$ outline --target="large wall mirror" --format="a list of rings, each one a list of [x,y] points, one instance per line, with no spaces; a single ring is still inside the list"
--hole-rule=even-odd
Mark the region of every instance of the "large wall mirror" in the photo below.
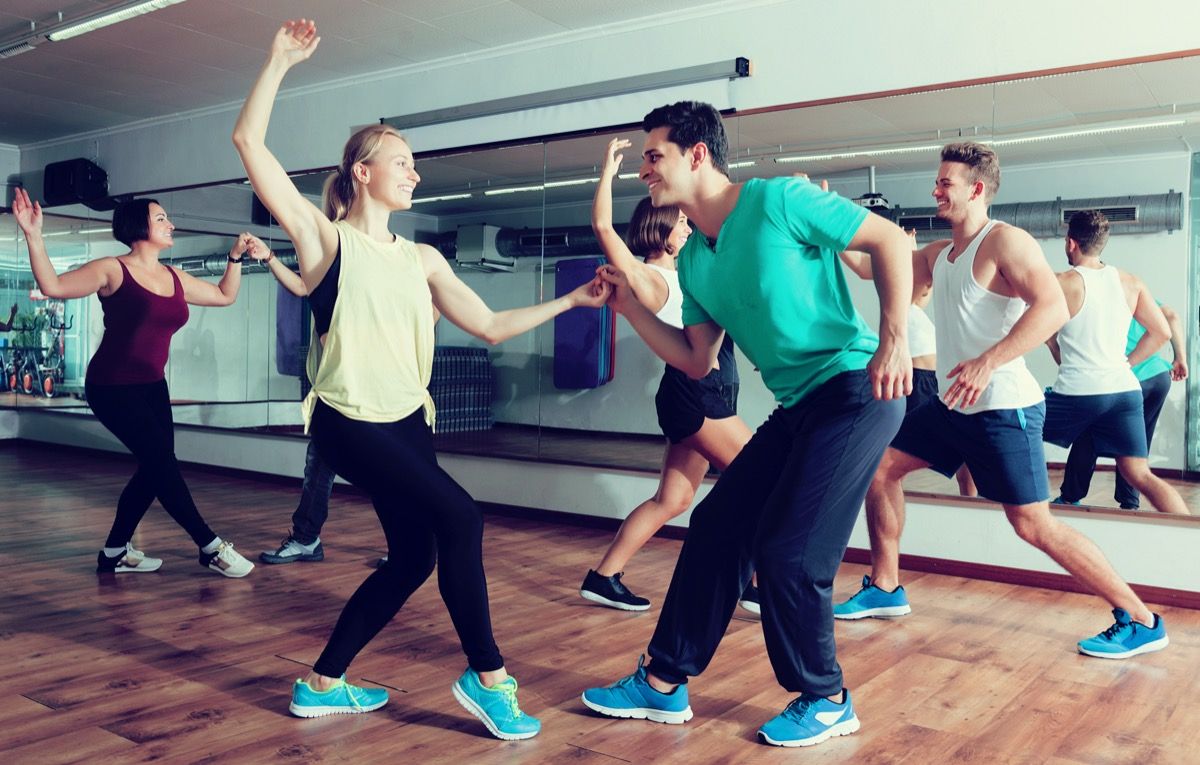
[[[1196,358],[1195,276],[1198,248],[1192,147],[1200,140],[1200,58],[1181,58],[999,83],[728,116],[734,180],[805,173],[815,180],[828,179],[834,192],[859,200],[873,193],[887,200],[892,215],[925,243],[944,234],[930,197],[941,144],[962,138],[992,142],[1001,158],[1004,177],[992,216],[1024,227],[1037,238],[1054,270],[1064,270],[1064,216],[1076,208],[1105,208],[1114,222],[1105,260],[1142,277],[1156,296],[1182,316],[1192,360]],[[438,355],[432,384],[439,409],[439,449],[656,470],[662,448],[653,399],[662,365],[624,321],[598,322],[596,331],[551,324],[492,348],[443,321],[436,324]],[[589,230],[591,202],[605,144],[616,133],[635,141],[614,188],[614,220],[625,223],[646,189],[635,177],[642,133],[633,127],[513,145],[425,154],[416,146],[421,181],[412,211],[394,216],[393,230],[440,248],[463,279],[496,310],[548,299],[570,278],[563,263],[601,255]],[[176,336],[168,372],[177,421],[230,428],[298,432],[304,353],[308,342],[307,307],[260,266],[248,268],[235,307],[193,310],[191,322]],[[37,344],[56,347],[65,364],[53,396],[4,390],[8,406],[81,406],[82,374],[102,322],[95,298],[59,306],[31,300],[28,261],[14,223],[5,217],[0,239],[0,321],[16,301],[21,316],[47,316]],[[207,278],[218,279],[232,237],[245,228],[268,240],[284,263],[295,265],[287,240],[257,209],[247,184],[229,184],[157,194],[179,229],[171,261]],[[1200,469],[1195,383],[1173,384],[1150,451],[1152,466],[1181,473]],[[50,210],[51,255],[59,266],[121,251],[108,232],[105,213]],[[744,356],[742,370],[739,413],[754,428],[775,405]],[[847,273],[853,295],[868,323],[879,319],[874,288]],[[931,473],[912,476],[909,489],[957,495],[958,486]],[[1027,357],[1036,378],[1048,387],[1057,373],[1049,352],[1040,348]],[[301,190],[318,200],[324,172],[296,172]],[[1113,507],[1111,478],[1086,497],[1089,504]],[[590,352],[569,360],[561,350],[563,342],[590,342]],[[592,365],[596,384],[571,382],[580,364]],[[19,344],[12,332],[0,335],[7,360]],[[1066,452],[1048,446],[1048,460],[1061,464]]]

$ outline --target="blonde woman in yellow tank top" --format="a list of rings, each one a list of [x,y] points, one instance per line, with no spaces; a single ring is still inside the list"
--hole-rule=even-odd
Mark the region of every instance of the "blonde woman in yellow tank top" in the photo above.
[[[287,70],[312,56],[320,40],[313,20],[284,22],[236,123],[233,140],[255,191],[292,239],[298,256],[302,280],[313,299],[315,321],[324,328],[309,359],[313,390],[304,405],[305,418],[320,454],[337,473],[370,495],[388,542],[388,562],[371,574],[351,597],[312,672],[294,684],[291,711],[301,717],[373,711],[388,702],[385,689],[353,687],[344,681],[348,664],[439,565],[439,588],[467,657],[468,668],[451,688],[455,699],[501,740],[526,739],[540,732],[540,722],[519,710],[516,680],[508,675],[492,634],[482,559],[482,516],[475,502],[438,465],[432,445],[433,406],[427,392],[433,353],[432,309],[474,336],[494,344],[531,329],[571,308],[603,306],[610,289],[598,280],[558,299],[526,308],[494,312],[457,277],[439,251],[392,234],[387,227],[391,212],[409,209],[419,177],[409,144],[394,128],[378,124],[358,131],[347,141],[339,167],[327,182],[323,212],[302,196],[264,143],[272,105]],[[336,283],[323,283],[327,275],[336,273]]]

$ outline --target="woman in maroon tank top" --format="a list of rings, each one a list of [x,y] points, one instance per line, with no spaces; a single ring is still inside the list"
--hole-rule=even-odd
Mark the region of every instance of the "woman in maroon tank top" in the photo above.
[[[159,261],[160,254],[173,245],[173,228],[163,208],[153,199],[136,199],[119,205],[113,213],[113,236],[131,249],[124,256],[99,258],[61,275],[54,272],[42,236],[42,210],[23,189],[16,189],[13,212],[28,244],[31,267],[39,289],[50,299],[82,298],[96,293],[104,312],[104,336],[88,367],[85,388],[91,411],[135,456],[139,467],[118,499],[116,518],[96,564],[99,573],[149,572],[157,570],[163,561],[143,555],[130,544],[135,529],[155,498],[200,548],[199,564],[228,577],[244,577],[254,566],[211,530],[197,511],[174,454],[173,423],[165,370],[171,337],[188,319],[188,305],[227,306],[235,302],[241,279],[241,259],[247,254],[260,260],[270,253],[264,244],[250,234],[241,234],[231,250],[225,274],[215,286]]]

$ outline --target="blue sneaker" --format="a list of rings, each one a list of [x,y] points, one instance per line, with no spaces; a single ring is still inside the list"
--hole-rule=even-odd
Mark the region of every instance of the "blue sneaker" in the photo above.
[[[838,704],[820,696],[802,695],[790,703],[783,712],[763,725],[757,733],[761,741],[774,746],[799,747],[816,745],[834,736],[849,735],[859,730],[860,722],[855,714],[848,690],[843,689],[844,703]]]
[[[590,709],[609,717],[641,719],[670,724],[682,724],[691,719],[693,714],[688,701],[687,684],[682,684],[669,694],[662,693],[649,686],[645,665],[645,657],[641,656],[637,671],[609,686],[584,690],[581,701]]]
[[[464,708],[480,720],[494,736],[503,740],[521,740],[536,736],[541,730],[540,720],[523,713],[518,706],[516,680],[511,676],[490,688],[483,686],[476,671],[468,668],[452,687],[453,696]]]
[[[1078,652],[1095,657],[1113,659],[1121,659],[1164,649],[1169,643],[1164,621],[1155,613],[1153,627],[1148,627],[1133,621],[1125,610],[1118,608],[1112,610],[1116,621],[1111,627],[1093,637],[1078,642]]]
[[[289,711],[296,716],[306,718],[320,717],[335,714],[353,714],[373,711],[385,705],[388,701],[388,692],[381,688],[362,688],[346,683],[344,674],[337,685],[327,691],[322,692],[315,690],[304,681],[299,679],[295,680]]]
[[[1082,505],[1080,500],[1074,501],[1065,500],[1061,494],[1052,499],[1051,502],[1052,504],[1056,504],[1072,506],[1078,506]]]
[[[899,586],[892,592],[885,591],[872,584],[870,576],[863,576],[862,587],[859,592],[844,602],[833,605],[833,616],[838,619],[854,620],[869,617],[890,618],[909,614],[911,610],[903,586]]]

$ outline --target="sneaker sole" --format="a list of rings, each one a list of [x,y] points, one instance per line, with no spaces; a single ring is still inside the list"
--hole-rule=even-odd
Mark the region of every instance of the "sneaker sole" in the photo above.
[[[1146,653],[1158,651],[1164,649],[1169,643],[1169,637],[1165,636],[1162,638],[1142,645],[1136,648],[1120,653],[1108,653],[1092,651],[1088,650],[1081,646],[1077,646],[1080,653],[1092,657],[1108,659],[1123,659]]]
[[[844,614],[834,613],[835,619],[850,620],[854,620],[871,617],[878,618],[895,618],[910,614],[912,609],[910,605],[902,605],[904,606],[882,607],[872,608]]]
[[[276,565],[297,562],[315,562],[322,561],[324,557],[323,553],[319,554],[305,554],[294,556],[277,556],[273,554],[264,552],[260,553],[259,560],[264,563]]]
[[[583,694],[581,698],[583,704],[590,709],[606,716],[627,719],[641,719],[672,725],[685,723],[694,717],[690,706],[679,712],[673,712],[648,708],[627,708],[621,709],[611,708],[592,702]]]
[[[755,615],[761,615],[761,605],[752,601],[740,600],[738,604],[743,610]]]
[[[581,589],[579,593],[581,597],[589,601],[616,609],[627,611],[645,611],[650,608],[650,604],[642,605],[633,605],[611,600],[602,596],[586,590]]]
[[[251,562],[249,569],[241,573],[235,573],[228,570],[222,569],[218,566],[210,565],[204,566],[209,570],[229,578],[243,578],[253,571],[254,566]]]
[[[519,733],[507,733],[499,730],[489,716],[485,713],[483,709],[464,693],[456,680],[452,687],[452,693],[456,701],[466,710],[482,722],[492,735],[502,740],[512,741],[529,739],[537,735],[541,730]]]
[[[333,706],[304,706],[298,705],[293,702],[289,705],[289,711],[292,715],[303,718],[313,718],[338,714],[356,714],[374,711],[389,703],[387,698],[381,702],[373,705],[357,707]]]
[[[832,737],[849,735],[858,731],[861,726],[859,719],[855,716],[849,720],[833,725],[816,735],[805,739],[787,740],[777,740],[773,739],[762,731],[758,731],[758,736],[760,740],[769,745],[784,747],[806,747],[822,743]]]

